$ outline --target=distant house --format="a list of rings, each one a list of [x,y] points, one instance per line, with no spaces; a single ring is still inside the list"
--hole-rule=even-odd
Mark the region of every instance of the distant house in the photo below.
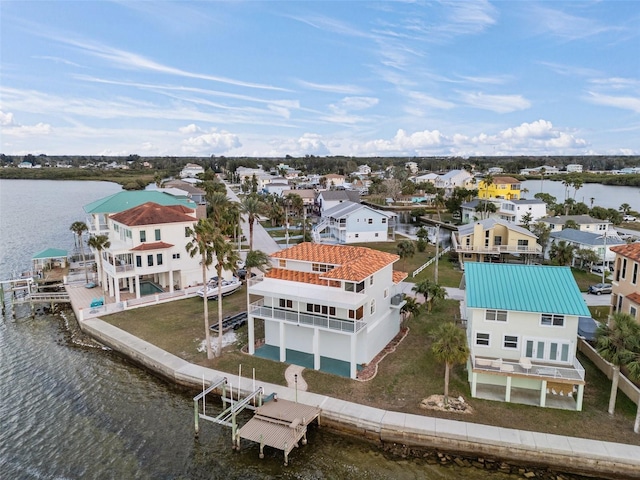
[[[33,168],[33,164],[32,163],[27,161],[24,161],[18,164],[18,168],[25,168],[29,169]]]
[[[468,376],[472,397],[559,408],[582,410],[586,372],[576,357],[579,318],[591,316],[569,267],[480,263],[466,263],[465,274],[465,311],[467,338],[471,352],[468,367]]]
[[[311,189],[297,189],[293,190],[289,189],[282,192],[282,196],[285,197],[290,194],[297,195],[301,197],[307,214],[312,213],[314,204],[315,204],[316,194],[315,190]]]
[[[478,195],[480,199],[495,199],[518,200],[520,197],[520,181],[512,177],[506,176],[498,176],[494,177],[489,185],[485,180],[480,181],[478,185]]]
[[[434,182],[436,188],[444,189],[447,193],[451,193],[455,187],[466,188],[472,182],[473,177],[467,170],[452,170],[442,175],[438,175]]]
[[[560,171],[556,166],[543,165],[543,166],[531,168],[521,169],[520,172],[521,175],[540,175],[544,168],[544,175],[554,175],[560,173]]]
[[[415,162],[411,161],[405,163],[405,167],[411,174],[415,174],[418,170],[418,164]]]
[[[413,179],[414,183],[419,183],[426,182],[431,183],[435,185],[436,180],[439,176],[438,174],[434,173],[428,173],[416,177]]]
[[[605,235],[604,233],[593,233],[586,231],[577,230],[570,228],[563,229],[565,230],[551,232],[549,242],[550,246],[557,242],[564,241],[578,249],[586,249],[591,250],[597,255],[601,262],[608,264],[614,261],[615,255],[611,247],[624,244],[626,243],[616,234]],[[547,249],[547,257],[549,254],[550,249]]]
[[[249,293],[255,299],[249,308],[248,342],[249,354],[278,361],[291,363],[356,379],[359,368],[373,359],[400,331],[400,310],[404,304],[399,286],[406,273],[394,271],[393,264],[400,258],[396,255],[362,247],[303,243],[271,254],[272,268],[264,275],[248,282]],[[256,343],[256,322],[264,323],[264,340]]]
[[[163,184],[167,187],[177,188],[186,192],[187,192],[188,198],[198,205],[204,205],[206,202],[206,192],[202,189],[196,186],[189,182],[186,182],[182,180],[171,180]]]
[[[357,173],[360,175],[367,175],[371,174],[371,169],[368,165],[364,164],[365,165],[360,165],[359,164]]]
[[[389,240],[389,233],[395,224],[393,214],[377,210],[365,205],[349,201],[345,201],[324,211],[319,223],[315,226],[313,231],[314,241],[319,243],[325,241],[334,242],[342,244],[366,242],[376,242]]]
[[[189,163],[181,170],[180,175],[181,178],[196,178],[200,174],[204,174],[204,169],[201,165]]]
[[[526,255],[533,256],[542,254],[542,247],[537,244],[537,237],[528,230],[503,220],[486,219],[458,227],[458,232],[452,233],[452,249],[458,253],[460,266],[464,266],[468,262],[502,261],[506,255],[519,256]]]
[[[493,175],[500,174],[504,172],[504,169],[501,167],[490,167],[487,171],[488,174]]]
[[[614,266],[612,284],[612,312],[628,313],[640,323],[640,243],[633,243],[614,247],[611,249],[616,255]]]
[[[532,224],[547,215],[546,205],[542,200],[536,199],[505,200],[503,199],[492,199],[487,201],[489,201],[496,206],[496,212],[487,212],[487,218],[494,218],[503,220],[517,224],[522,224],[524,215],[530,214]],[[462,214],[461,223],[467,223],[478,220],[485,214],[477,211],[479,204],[482,211],[482,204],[477,198],[470,202],[466,202],[461,205]]]
[[[583,165],[579,164],[570,164],[566,166],[566,172],[569,173],[582,173],[583,171]]]
[[[333,174],[328,174],[323,176],[326,180],[326,188],[329,189],[340,187],[344,186],[345,181],[345,177],[343,175]]]
[[[539,220],[549,227],[550,227],[552,232],[555,232],[563,230],[568,222],[574,222],[580,231],[603,234],[604,232],[617,234],[611,227],[612,225],[610,221],[606,220],[596,219],[588,215],[560,215],[562,216],[544,217]]]
[[[350,190],[327,190],[319,193],[316,200],[320,215],[323,215],[325,211],[336,206],[343,202],[348,201],[360,203],[360,195],[358,192]]]
[[[275,195],[281,197],[283,196],[283,192],[291,190],[291,185],[284,179],[280,176],[281,180],[277,181],[272,181],[266,184],[263,188],[264,193]]]

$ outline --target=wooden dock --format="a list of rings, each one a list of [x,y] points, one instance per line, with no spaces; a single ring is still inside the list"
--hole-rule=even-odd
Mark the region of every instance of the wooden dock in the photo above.
[[[260,458],[264,457],[263,448],[267,446],[275,448],[284,452],[286,466],[288,462],[288,455],[299,443],[306,444],[306,434],[308,425],[320,416],[320,408],[284,400],[275,399],[257,408],[254,417],[245,424],[237,433],[236,448],[239,448],[240,439],[246,439],[260,444]]]

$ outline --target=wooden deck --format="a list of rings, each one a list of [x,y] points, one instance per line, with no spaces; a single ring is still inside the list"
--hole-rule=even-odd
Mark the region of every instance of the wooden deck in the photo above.
[[[288,455],[294,447],[298,447],[299,441],[306,445],[306,436],[307,426],[321,414],[319,408],[285,400],[273,400],[258,408],[253,418],[246,423],[238,432],[238,438],[249,440],[260,444],[260,456],[263,457],[263,449],[265,445],[283,451],[285,456],[285,466],[288,462]]]

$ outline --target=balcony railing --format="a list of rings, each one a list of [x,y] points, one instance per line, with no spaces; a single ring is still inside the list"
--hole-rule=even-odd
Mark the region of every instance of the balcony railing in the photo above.
[[[542,247],[536,244],[535,246],[515,246],[511,245],[487,246],[458,245],[454,248],[458,252],[485,253],[495,254],[504,253],[523,253],[536,254],[541,253]]]
[[[558,366],[548,363],[540,363],[534,362],[530,358],[528,363],[520,361],[481,357],[472,357],[472,364],[475,371],[505,375],[514,375],[522,376],[544,380],[570,383],[567,381],[574,381],[578,383],[584,383],[585,377],[585,370],[578,360],[574,358],[573,367],[562,366]]]
[[[366,322],[356,320],[342,319],[330,316],[323,316],[271,307],[263,305],[263,300],[250,304],[249,313],[255,316],[271,319],[285,321],[289,323],[325,328],[331,330],[349,333],[356,333],[366,326]]]

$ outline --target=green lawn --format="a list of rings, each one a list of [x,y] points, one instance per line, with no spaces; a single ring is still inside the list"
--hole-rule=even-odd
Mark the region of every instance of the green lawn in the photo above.
[[[303,371],[310,391],[379,408],[421,415],[427,414],[419,406],[420,400],[432,394],[442,393],[444,366],[435,362],[430,350],[430,332],[441,322],[450,321],[460,315],[457,301],[446,300],[435,306],[432,314],[420,313],[416,318],[408,319],[409,334],[401,344],[380,363],[377,376],[369,382],[361,382],[310,370]],[[468,400],[475,412],[462,417],[452,413],[429,411],[428,415],[493,425],[640,445],[640,435],[633,435],[632,428],[636,410],[634,404],[622,394],[618,395],[616,413],[612,418],[607,412],[610,383],[587,359],[579,357],[587,373],[583,412],[566,411],[471,399],[464,366],[457,366],[451,374],[450,393],[455,396],[461,395]],[[202,301],[198,297],[106,316],[104,320],[191,362],[237,375],[241,364],[243,377],[250,379],[254,368],[259,380],[285,386],[284,373],[287,365],[247,355],[240,351],[247,341],[247,326],[239,329],[236,343],[226,348],[223,357],[207,361],[206,354],[196,351],[204,337]],[[224,315],[228,315],[245,309],[245,289],[223,299]],[[217,302],[209,301],[211,324],[217,320]],[[264,337],[259,324],[255,338]]]

